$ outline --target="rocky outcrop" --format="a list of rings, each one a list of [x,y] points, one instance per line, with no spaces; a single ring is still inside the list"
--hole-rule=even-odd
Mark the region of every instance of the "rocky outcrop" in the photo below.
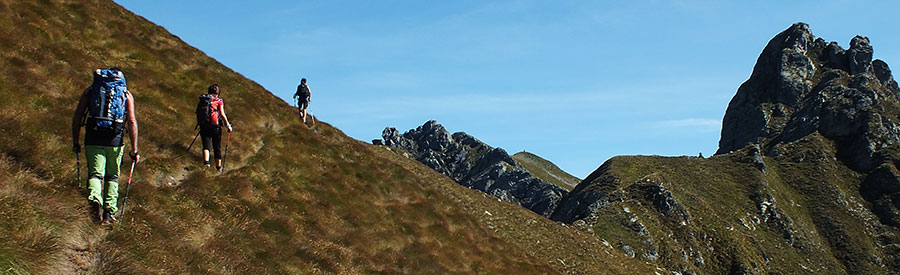
[[[568,223],[584,219],[604,208],[613,204],[624,200],[624,194],[621,190],[620,185],[620,179],[609,174],[610,166],[611,162],[607,161],[585,179],[563,199],[554,213],[549,217],[553,220]]]
[[[565,198],[551,218],[558,221],[569,223],[587,218],[602,209],[622,202],[629,201],[648,206],[658,213],[665,217],[673,224],[690,224],[691,216],[685,208],[677,201],[672,192],[667,189],[660,179],[656,179],[652,176],[646,177],[624,186],[619,178],[610,174],[608,166],[604,165],[595,172],[596,176],[587,178],[579,188],[573,191]]]
[[[703,234],[692,227],[693,218],[689,211],[670,189],[671,185],[663,176],[653,173],[633,181],[624,181],[612,167],[620,159],[614,158],[605,163],[587,178],[562,201],[551,219],[572,224],[587,231],[596,233],[600,236],[614,236],[606,240],[614,243],[610,245],[621,249],[627,256],[650,261],[657,261],[664,257],[662,264],[682,274],[692,274],[705,265],[705,259],[700,249],[693,248],[692,244],[702,244]],[[660,235],[661,228],[665,228],[665,235]],[[667,243],[673,241],[680,244],[676,246]],[[601,233],[594,230],[601,227]]]
[[[515,162],[503,148],[494,148],[463,132],[458,132],[451,135],[443,126],[432,120],[421,126],[402,134],[396,128],[386,127],[382,134],[383,140],[375,140],[372,144],[381,144],[403,149],[411,154],[417,160],[452,179],[462,185],[485,192],[506,201],[518,204],[537,213],[548,217],[555,210],[560,199],[568,193],[564,189],[534,177],[526,170],[517,166]]]
[[[849,50],[844,50],[834,42],[826,43],[823,39],[814,37],[805,23],[797,23],[773,38],[762,52],[750,78],[742,85],[730,103],[723,121],[722,133],[717,154],[732,152],[752,144],[758,144],[767,156],[777,156],[781,146],[798,140],[816,131],[838,143],[840,160],[855,170],[866,172],[875,168],[882,160],[876,152],[900,142],[900,117],[884,110],[893,110],[900,106],[900,90],[894,80],[886,63],[880,60],[872,61],[873,49],[868,38],[859,35],[851,39]]]
[[[793,220],[785,214],[785,213],[781,208],[777,206],[775,198],[770,194],[763,194],[752,197],[759,210],[758,214],[761,218],[761,222],[766,224],[777,232],[781,234],[785,241],[792,246],[802,249],[803,245],[798,233],[794,226]]]
[[[890,163],[885,163],[868,175],[860,188],[860,192],[865,200],[872,202],[873,212],[877,215],[882,223],[900,228],[900,196],[900,173],[894,165]]]
[[[885,168],[877,167],[898,157],[890,152],[900,145],[900,90],[887,64],[880,60],[872,60],[874,51],[869,39],[863,36],[852,37],[849,49],[844,50],[834,42],[826,43],[823,39],[814,37],[805,23],[797,23],[773,38],[762,52],[751,76],[740,88],[730,103],[724,119],[718,154],[728,153],[751,145],[757,147],[766,155],[777,158],[789,152],[788,145],[816,132],[837,145],[837,157],[844,165],[869,176],[862,191],[873,205],[875,211],[886,224],[900,225],[896,213],[900,213],[899,203],[887,203],[898,193],[881,187],[893,179]]]

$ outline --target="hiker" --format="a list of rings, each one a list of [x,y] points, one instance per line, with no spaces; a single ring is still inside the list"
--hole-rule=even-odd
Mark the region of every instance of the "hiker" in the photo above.
[[[306,110],[308,106],[310,100],[311,92],[309,87],[306,83],[307,81],[305,78],[301,78],[301,81],[297,88],[297,90],[294,95],[295,100],[298,100],[298,106],[300,117],[305,124],[306,118],[307,114]]]
[[[219,97],[221,91],[218,84],[213,84],[208,87],[207,94],[200,96],[200,101],[196,110],[197,116],[197,124],[200,128],[200,134],[202,139],[203,149],[203,163],[208,169],[210,166],[210,148],[212,148],[216,162],[216,170],[221,172],[222,166],[221,142],[222,130],[222,126],[226,127],[229,133],[232,132],[232,126],[225,113],[224,104],[224,100]]]
[[[135,113],[134,98],[127,88],[123,72],[117,67],[111,67],[107,69],[99,69],[94,72],[92,85],[83,91],[73,117],[72,124],[73,150],[76,154],[80,153],[79,135],[81,126],[85,126],[84,146],[88,170],[88,201],[90,208],[92,220],[103,223],[114,223],[116,219],[118,192],[118,180],[124,149],[123,135],[127,129],[131,143],[131,149],[128,154],[135,163],[139,160],[138,147],[138,127]]]

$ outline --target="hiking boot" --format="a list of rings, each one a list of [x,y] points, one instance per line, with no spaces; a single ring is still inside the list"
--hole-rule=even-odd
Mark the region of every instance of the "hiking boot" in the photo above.
[[[219,172],[222,172],[222,167],[220,166],[216,166],[216,170]]]
[[[112,224],[117,222],[117,220],[113,214],[109,211],[108,210],[104,210],[103,213],[103,224]]]
[[[90,199],[89,204],[89,216],[93,222],[101,222],[103,217],[103,211],[99,202]]]
[[[210,162],[208,161],[204,161],[204,164],[206,168],[210,168],[211,166]]]

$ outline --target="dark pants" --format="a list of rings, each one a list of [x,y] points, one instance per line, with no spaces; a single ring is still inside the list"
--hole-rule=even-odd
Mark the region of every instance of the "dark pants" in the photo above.
[[[221,127],[213,127],[209,128],[202,128],[200,133],[201,135],[203,147],[204,150],[210,150],[210,146],[214,149],[210,151],[212,151],[215,159],[221,159],[221,138],[222,132]]]
[[[307,108],[309,102],[305,100],[307,99],[304,97],[298,101],[298,107],[302,112],[302,110]]]

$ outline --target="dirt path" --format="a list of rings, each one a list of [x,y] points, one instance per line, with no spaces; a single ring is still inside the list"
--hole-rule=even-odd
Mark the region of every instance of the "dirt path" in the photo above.
[[[79,213],[84,213],[78,217],[82,220],[68,223],[69,227],[62,230],[66,236],[61,240],[62,252],[58,257],[58,261],[48,268],[48,273],[57,274],[87,274],[98,273],[102,268],[103,264],[102,260],[101,244],[108,234],[111,229],[110,225],[99,225],[89,220],[88,216],[87,205],[74,208]]]

